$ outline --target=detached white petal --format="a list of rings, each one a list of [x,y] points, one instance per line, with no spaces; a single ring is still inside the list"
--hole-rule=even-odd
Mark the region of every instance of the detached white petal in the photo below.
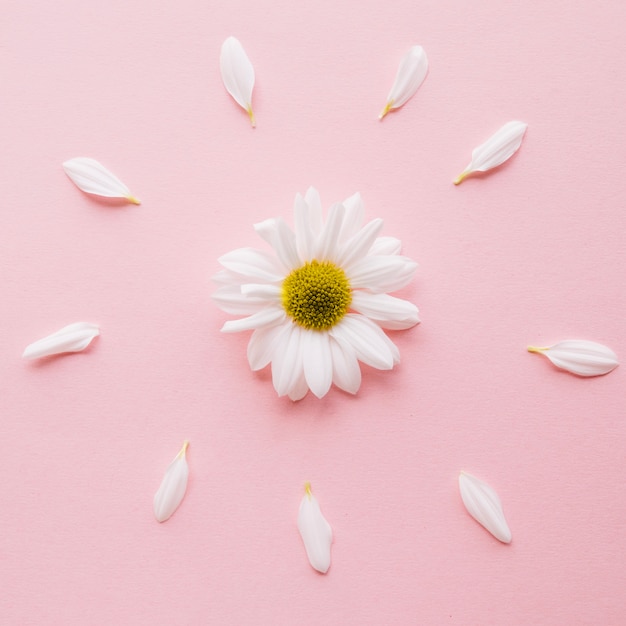
[[[329,570],[331,559],[332,529],[322,514],[317,499],[312,495],[310,484],[305,484],[306,493],[301,502],[298,517],[298,528],[302,538],[310,564],[316,570],[324,574]]]
[[[182,448],[168,467],[166,471],[160,486],[154,497],[154,513],[158,522],[163,522],[170,518],[183,500],[187,486],[189,470],[186,458],[186,452],[189,442],[185,441]]]
[[[416,92],[421,85],[425,78],[428,70],[428,60],[425,52],[421,46],[416,45],[411,48],[401,61],[399,67],[394,83],[388,96],[387,102],[379,116],[381,120],[392,110],[400,107],[410,99]]]
[[[504,515],[499,497],[495,491],[488,485],[477,478],[465,472],[461,472],[459,478],[459,486],[462,500],[470,515],[500,541],[507,544],[511,542],[512,536]]]
[[[63,167],[66,173],[73,182],[84,192],[104,197],[123,198],[134,204],[140,204],[140,202],[136,197],[132,195],[128,187],[111,172],[97,161],[93,159],[85,157],[78,157],[69,160],[63,163]]]
[[[460,184],[466,177],[475,172],[484,172],[496,167],[509,159],[519,148],[521,144],[528,125],[519,121],[511,121],[506,124],[484,143],[475,148],[472,153],[472,160],[462,173],[453,181],[455,185]]]
[[[545,355],[553,364],[560,368],[580,376],[589,377],[607,374],[619,365],[617,355],[610,349],[602,344],[585,340],[566,340],[547,347],[539,347],[529,346],[528,351]]]
[[[254,69],[239,40],[231,36],[226,39],[222,45],[220,57],[220,66],[223,82],[228,92],[241,107],[247,112],[253,127],[255,126],[255,119],[251,103],[255,77]]]
[[[23,353],[23,358],[34,359],[57,354],[72,352],[78,352],[84,350],[96,336],[100,334],[99,327],[94,324],[83,322],[78,322],[67,326],[52,334],[27,346]]]

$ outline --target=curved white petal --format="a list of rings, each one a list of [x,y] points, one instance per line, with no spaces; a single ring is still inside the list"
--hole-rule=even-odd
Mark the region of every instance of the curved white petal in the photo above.
[[[295,235],[282,218],[272,218],[254,225],[255,231],[274,248],[278,257],[285,268],[291,270],[299,267],[302,263],[298,254]]]
[[[275,306],[267,306],[267,307],[247,317],[236,320],[230,320],[224,323],[220,331],[228,333],[245,331],[250,330],[254,330],[279,324],[284,320],[286,316],[283,309]]]
[[[407,329],[419,323],[418,309],[415,305],[405,300],[394,297],[387,294],[375,294],[362,291],[354,291],[352,294],[351,308],[356,311],[371,319],[384,328],[392,330],[398,330]]]
[[[278,261],[274,256],[262,251],[249,248],[240,248],[225,254],[218,258],[218,262],[227,269],[246,278],[245,282],[251,283],[256,281],[273,282],[280,282],[284,277],[284,270]]]
[[[367,289],[374,293],[391,292],[402,288],[408,284],[413,277],[418,264],[406,257],[400,256],[367,256],[354,263],[352,267],[346,269],[346,274],[353,289]]]
[[[346,270],[355,262],[365,257],[376,239],[384,223],[382,219],[378,218],[370,222],[351,237],[342,246],[342,250],[336,261],[340,265]]]
[[[365,217],[365,209],[361,194],[358,192],[343,201],[345,212],[343,223],[340,235],[340,240],[342,243],[346,241],[360,230],[363,224]]]
[[[257,371],[267,366],[272,360],[279,336],[284,332],[284,327],[279,325],[256,329],[252,334],[249,341],[247,349],[247,356],[252,371]]]
[[[355,350],[348,343],[339,341],[334,337],[330,337],[330,343],[333,371],[333,382],[336,386],[345,391],[352,394],[356,394],[360,387],[361,381],[361,372]]]
[[[27,346],[23,353],[23,358],[30,359],[34,359],[64,353],[83,351],[91,342],[94,338],[100,334],[99,327],[94,324],[83,322],[78,322],[67,326],[46,337],[35,342]]]
[[[309,390],[309,386],[308,385],[303,371],[301,371],[298,377],[292,384],[290,389],[287,394],[290,400],[294,401],[298,401],[305,397]]]
[[[511,542],[512,536],[504,515],[499,497],[495,491],[488,485],[472,475],[461,472],[459,479],[459,486],[462,500],[470,515],[483,526],[495,537],[500,541],[507,544]]]
[[[316,243],[316,249],[315,256],[317,260],[323,261],[327,260],[331,261],[335,261],[338,253],[338,242],[345,212],[345,208],[341,203],[337,203],[330,208],[328,216]]]
[[[273,355],[271,364],[273,385],[276,391],[279,396],[289,395],[298,386],[303,374],[303,359],[301,343],[301,328],[290,322],[284,325],[284,331],[276,338],[276,348]]]
[[[232,315],[250,315],[257,312],[267,305],[267,300],[257,297],[252,297],[243,294],[240,285],[224,285],[212,294],[212,298],[223,311]]]
[[[399,352],[394,344],[376,324],[364,316],[356,314],[347,314],[337,325],[330,329],[329,334],[343,345],[344,341],[353,348],[358,359],[369,366],[382,370],[392,369],[395,364],[399,362]]]
[[[428,69],[428,60],[425,52],[421,46],[413,46],[401,60],[395,80],[388,97],[386,105],[380,114],[378,119],[383,119],[386,114],[391,110],[398,108],[408,101],[416,92],[423,82],[426,76]]]
[[[306,381],[313,394],[319,398],[323,398],[329,390],[332,383],[333,373],[333,365],[329,340],[329,336],[327,332],[303,329],[301,332],[303,364],[304,373]]]
[[[310,217],[310,211],[309,206],[303,197],[297,193],[294,205],[294,221],[297,252],[302,262],[307,262],[313,259],[315,251],[315,236],[312,229]]]
[[[140,204],[139,200],[133,196],[127,186],[111,172],[96,160],[86,157],[78,157],[67,160],[63,164],[63,168],[70,179],[75,183],[78,188],[87,193],[105,197],[118,198],[124,198],[134,204]]]
[[[459,176],[455,179],[454,184],[458,185],[468,176],[472,173],[477,171],[484,172],[496,167],[506,161],[519,149],[528,125],[519,121],[511,121],[506,124],[485,142],[473,150],[471,162]]]
[[[529,346],[527,351],[543,354],[555,365],[560,368],[583,377],[597,376],[606,374],[616,368],[619,364],[617,355],[609,348],[601,344],[586,340],[565,340],[548,347],[541,348]]]
[[[185,441],[182,448],[168,467],[163,478],[160,486],[154,497],[153,507],[155,516],[158,522],[163,522],[170,518],[183,500],[187,486],[189,471],[186,456],[186,452],[189,442]]]
[[[247,298],[260,300],[266,303],[271,303],[275,304],[280,303],[282,290],[278,285],[272,284],[256,284],[245,284],[240,287],[241,294]]]
[[[394,237],[384,236],[386,237],[378,237],[374,242],[368,253],[370,256],[376,256],[399,255],[401,251],[401,241]]]
[[[311,186],[307,190],[305,194],[304,199],[309,208],[309,220],[310,226],[315,237],[319,236],[322,228],[322,208],[321,199],[318,190]]]
[[[235,37],[230,36],[222,44],[220,56],[220,66],[222,78],[226,89],[236,102],[248,113],[252,126],[255,127],[255,119],[252,107],[252,95],[255,79],[254,69],[240,42]]]
[[[307,482],[305,486],[306,493],[301,502],[298,515],[297,525],[304,544],[308,559],[312,567],[319,572],[325,574],[329,569],[331,562],[332,529],[321,512],[317,499],[312,495],[310,486]]]

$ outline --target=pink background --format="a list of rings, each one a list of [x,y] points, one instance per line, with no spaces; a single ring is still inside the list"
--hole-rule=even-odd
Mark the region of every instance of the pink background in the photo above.
[[[605,343],[626,359],[625,22],[624,2],[407,0],[372,2],[321,0],[314,3],[111,0],[105,2],[4,0],[0,28],[0,229],[1,314],[0,352],[0,623],[14,624],[623,624],[626,620],[625,365],[605,377],[584,380],[559,371],[524,348],[579,337]],[[239,246],[264,246],[251,229],[254,222],[281,215],[291,224],[293,196],[313,184],[327,206],[360,190],[369,218],[384,217],[386,234],[402,237],[405,253],[420,262],[416,280],[400,294],[420,306],[422,325],[393,335],[403,359],[394,372],[367,371],[356,399],[333,389],[322,401],[309,397],[297,404],[275,397],[268,371],[252,374],[245,357],[248,334],[220,335],[225,316],[210,300],[219,255]],[[461,504],[456,481],[461,468],[478,475],[499,491],[514,543],[503,546],[470,518]],[[297,508],[308,479],[334,531],[333,565],[325,578],[310,569],[296,527]],[[512,118],[530,124],[520,152],[498,171],[455,187],[450,183],[469,161],[472,149]],[[256,69],[255,130],[221,85],[218,61],[220,44],[231,33],[242,41]],[[118,205],[84,195],[66,178],[60,163],[75,155],[97,158],[126,182],[143,205]],[[20,358],[25,345],[77,320],[100,323],[103,335],[84,353],[29,364]],[[431,71],[416,97],[381,123],[377,121],[401,57],[414,44],[425,46]],[[185,502],[171,520],[159,526],[152,516],[152,501],[165,467],[189,437],[190,484]]]

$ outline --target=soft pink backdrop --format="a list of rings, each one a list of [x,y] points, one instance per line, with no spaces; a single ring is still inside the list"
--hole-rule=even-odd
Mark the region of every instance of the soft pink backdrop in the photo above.
[[[4,624],[623,624],[626,619],[625,365],[604,378],[580,379],[561,372],[525,347],[582,337],[605,343],[626,359],[625,132],[625,3],[430,0],[292,2],[110,0],[106,2],[4,0],[0,28],[0,271],[2,290],[0,349],[0,622]],[[391,374],[368,370],[356,399],[337,391],[296,404],[275,396],[268,372],[251,373],[244,354],[248,336],[218,333],[226,318],[209,299],[218,257],[232,248],[259,243],[251,224],[279,214],[290,222],[293,196],[316,185],[326,206],[360,190],[369,216],[385,218],[384,234],[402,237],[405,253],[421,263],[416,279],[402,294],[420,307],[423,323],[394,337],[403,361]],[[502,546],[468,516],[459,499],[456,478],[462,468],[484,478],[500,493],[514,537],[511,546]],[[295,522],[304,482],[309,479],[335,534],[332,568],[324,578],[309,567]],[[64,176],[61,161],[80,155],[95,157],[121,177],[142,201],[141,207],[112,205],[84,195]],[[474,147],[511,118],[530,126],[520,152],[497,173],[452,186]],[[256,131],[221,86],[218,61],[220,43],[231,33],[242,41],[256,69]],[[83,353],[34,364],[20,360],[25,345],[73,321],[99,322],[103,334]],[[381,123],[377,120],[402,54],[419,42],[428,53],[431,72],[415,98]],[[190,486],[185,501],[172,519],[160,526],[152,516],[152,499],[165,467],[189,437]]]

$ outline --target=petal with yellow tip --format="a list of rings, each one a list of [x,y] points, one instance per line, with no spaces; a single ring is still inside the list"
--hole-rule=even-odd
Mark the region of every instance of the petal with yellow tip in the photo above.
[[[305,486],[306,492],[301,502],[298,517],[298,528],[303,541],[309,562],[315,570],[323,574],[327,573],[331,563],[332,530],[329,524],[321,512],[318,501],[312,493],[308,482]]]
[[[252,107],[252,96],[255,80],[255,74],[253,66],[239,40],[230,35],[222,44],[220,58],[220,66],[222,78],[225,88],[233,98],[248,114],[252,127],[256,125],[255,118]]]
[[[155,516],[158,522],[163,522],[170,518],[182,502],[186,492],[189,472],[188,464],[186,458],[186,451],[190,442],[185,441],[182,448],[167,468],[159,488],[154,497],[153,507]]]

